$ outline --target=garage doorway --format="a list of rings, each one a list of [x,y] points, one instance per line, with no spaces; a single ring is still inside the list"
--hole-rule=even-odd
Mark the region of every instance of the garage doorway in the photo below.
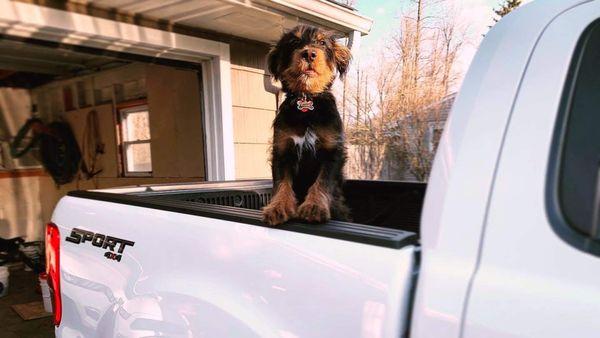
[[[6,37],[0,40],[0,47],[4,52],[0,58],[0,196],[5,196],[0,207],[0,237],[8,238],[19,235],[29,238],[40,238],[41,225],[50,218],[56,202],[70,190],[106,188],[129,185],[199,181],[206,180],[205,134],[203,117],[204,97],[202,64],[159,58],[37,40]],[[42,168],[38,151],[35,147],[18,158],[13,157],[15,150],[20,153],[32,138],[32,132],[27,133],[19,148],[10,149],[19,129],[31,118],[38,118],[45,124],[61,120],[70,126],[88,172],[78,172],[71,182],[59,186]]]

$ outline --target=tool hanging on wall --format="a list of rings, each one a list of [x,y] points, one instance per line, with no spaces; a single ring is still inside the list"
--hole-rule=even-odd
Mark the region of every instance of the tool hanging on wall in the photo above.
[[[86,116],[86,122],[83,133],[81,148],[81,154],[82,158],[81,163],[81,171],[88,180],[92,178],[104,170],[101,168],[97,168],[100,156],[104,153],[105,144],[102,141],[100,133],[98,114],[97,111],[92,109],[88,113]]]
[[[52,177],[57,185],[61,185],[71,182],[74,178],[78,171],[81,158],[81,154],[74,135],[68,123],[60,121],[55,121],[45,125],[39,118],[30,118],[18,132],[11,145],[11,155],[16,158],[21,157],[33,148],[39,143],[39,149],[40,159],[44,167]],[[29,142],[26,146],[22,147],[21,144],[31,129],[32,136]]]
[[[55,121],[47,125],[49,132],[41,134],[40,149],[40,154],[42,163],[46,169],[51,175],[57,185],[61,185],[71,182],[74,178],[78,171],[81,158],[81,154],[77,142],[69,124],[61,121]]]

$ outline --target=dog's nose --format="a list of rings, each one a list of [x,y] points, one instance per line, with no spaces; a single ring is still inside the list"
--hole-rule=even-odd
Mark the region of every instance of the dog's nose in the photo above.
[[[315,60],[317,56],[317,55],[316,51],[312,50],[304,50],[302,53],[302,58],[309,62],[311,62]]]

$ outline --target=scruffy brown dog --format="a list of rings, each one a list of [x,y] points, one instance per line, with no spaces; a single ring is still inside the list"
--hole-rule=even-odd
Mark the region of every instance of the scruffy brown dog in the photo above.
[[[336,73],[343,77],[347,69],[351,58],[349,49],[337,43],[331,34],[315,27],[299,26],[284,34],[268,56],[268,69],[276,80],[280,80],[287,97],[280,106],[273,124],[274,133],[272,147],[271,160],[274,195],[270,204],[263,209],[263,220],[270,225],[278,225],[297,217],[310,222],[324,222],[332,218],[340,220],[349,220],[349,212],[342,193],[343,169],[346,160],[343,127],[331,89]]]

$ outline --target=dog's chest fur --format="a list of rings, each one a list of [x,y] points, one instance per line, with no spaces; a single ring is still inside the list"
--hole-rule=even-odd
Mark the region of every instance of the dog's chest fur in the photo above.
[[[304,135],[294,135],[290,136],[294,143],[298,154],[299,159],[302,155],[304,152],[314,155],[316,154],[316,146],[318,139],[317,135],[311,127],[307,127],[305,131]]]

